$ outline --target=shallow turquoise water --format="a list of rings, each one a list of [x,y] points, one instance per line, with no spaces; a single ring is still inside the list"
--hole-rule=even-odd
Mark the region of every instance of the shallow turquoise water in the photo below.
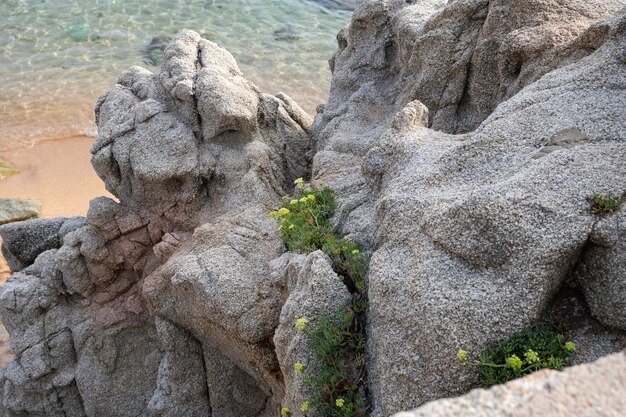
[[[140,65],[154,71],[158,68],[151,62],[159,59],[160,51],[156,48],[148,55],[147,47],[155,37],[170,37],[182,29],[192,29],[229,50],[235,56],[245,76],[268,93],[286,92],[310,112],[326,99],[330,81],[330,74],[327,62],[336,48],[336,32],[350,20],[350,11],[327,6],[334,1],[288,0],[0,0],[0,150],[27,144],[39,139],[61,137],[94,132],[92,109],[96,98],[113,84],[121,72],[132,65]]]

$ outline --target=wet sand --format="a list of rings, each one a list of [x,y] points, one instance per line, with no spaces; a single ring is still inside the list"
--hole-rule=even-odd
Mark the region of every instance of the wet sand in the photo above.
[[[20,170],[18,174],[12,175],[0,182],[0,198],[39,199],[42,204],[42,217],[48,217],[86,215],[90,199],[99,196],[112,196],[106,190],[103,183],[94,172],[90,162],[91,155],[89,149],[93,141],[92,137],[79,136],[68,138],[43,141],[30,148],[2,152],[0,158],[7,161]]]

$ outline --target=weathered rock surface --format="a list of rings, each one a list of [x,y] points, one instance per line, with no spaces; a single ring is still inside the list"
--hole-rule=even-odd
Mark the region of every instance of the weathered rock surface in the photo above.
[[[593,215],[585,198],[593,192],[621,193],[626,183],[626,49],[626,2],[614,0],[577,1],[364,1],[338,39],[339,49],[331,61],[333,83],[328,104],[321,106],[314,123],[287,95],[265,95],[244,78],[231,54],[188,30],[177,35],[165,49],[162,67],[156,75],[137,67],[127,70],[95,106],[99,133],[92,147],[92,165],[119,202],[104,197],[93,200],[85,220],[29,222],[1,229],[16,272],[0,289],[0,316],[10,332],[15,361],[0,373],[2,416],[140,416],[211,415],[215,417],[274,416],[287,405],[295,416],[309,392],[292,368],[296,360],[315,368],[303,334],[293,328],[295,318],[315,319],[339,306],[349,295],[323,254],[287,254],[268,212],[277,206],[299,176],[332,186],[341,205],[334,220],[339,231],[373,251],[369,274],[368,371],[372,416],[383,417],[436,399],[465,393],[477,384],[477,370],[461,366],[454,355],[460,347],[475,353],[532,323],[545,318],[561,322],[581,353],[579,361],[590,361],[625,347],[624,264],[626,225],[623,208],[608,216]]]
[[[624,394],[626,387],[626,352],[620,352],[601,359],[593,363],[569,368],[562,372],[544,370],[514,381],[485,390],[481,388],[461,397],[431,402],[414,411],[395,414],[393,417],[434,417],[455,416],[478,417],[525,417],[540,416],[563,417],[587,415],[610,417],[621,417],[626,409],[626,398]]]
[[[48,250],[59,248],[65,235],[74,230],[84,225],[84,219],[78,217],[73,218],[63,218],[41,219],[11,223],[0,226],[0,235],[2,235],[2,253],[12,271],[19,271],[32,264],[41,253]]]
[[[5,416],[31,416],[177,416],[182,415],[249,416],[275,415],[284,395],[284,386],[272,341],[282,305],[280,291],[271,281],[269,263],[284,251],[273,220],[267,214],[291,188],[295,178],[308,174],[310,117],[286,95],[267,96],[243,78],[231,54],[189,31],[177,35],[166,49],[162,69],[157,75],[135,67],[122,74],[117,85],[99,99],[95,111],[100,132],[92,148],[94,168],[120,203],[106,198],[93,199],[86,219],[51,219],[6,226],[1,231],[14,274],[0,289],[0,315],[11,335],[11,347],[17,358],[3,374]]]
[[[298,362],[305,366],[308,372],[315,372],[319,369],[313,354],[308,346],[306,333],[295,328],[294,324],[297,319],[302,318],[309,320],[308,327],[313,328],[318,323],[320,318],[324,316],[337,320],[336,314],[339,306],[344,305],[352,298],[346,287],[333,270],[330,258],[319,250],[306,256],[287,253],[273,263],[275,282],[284,294],[289,294],[281,311],[280,322],[274,334],[274,340],[277,356],[281,365],[281,371],[285,380],[286,394],[282,404],[292,410],[299,410],[301,404],[308,400],[311,395],[310,389],[303,383],[302,375],[294,370],[294,364]]]
[[[476,353],[543,317],[566,282],[579,282],[593,316],[581,314],[582,323],[568,335],[584,345],[600,333],[585,359],[590,360],[624,346],[624,273],[621,214],[602,218],[591,214],[585,197],[597,191],[621,194],[626,183],[626,138],[625,134],[626,76],[623,45],[626,40],[624,2],[535,2],[479,1],[367,2],[356,10],[350,25],[338,35],[339,48],[333,59],[333,84],[329,101],[316,118],[312,132],[317,151],[313,165],[313,179],[333,186],[342,204],[337,223],[343,233],[375,249],[369,271],[368,369],[375,416],[386,416],[434,399],[461,394],[477,383],[477,371],[460,365],[454,355],[460,347]]]

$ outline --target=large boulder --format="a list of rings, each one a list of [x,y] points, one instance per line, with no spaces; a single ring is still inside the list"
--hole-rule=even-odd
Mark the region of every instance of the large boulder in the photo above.
[[[624,346],[622,237],[624,226],[620,212],[602,217],[592,214],[586,198],[595,192],[622,194],[626,180],[626,141],[624,107],[626,100],[625,41],[626,3],[618,1],[517,2],[460,1],[448,2],[366,2],[355,11],[351,24],[338,35],[339,48],[332,61],[333,81],[329,102],[316,117],[312,133],[317,149],[313,165],[313,179],[333,186],[342,205],[336,223],[344,234],[374,249],[369,271],[368,376],[375,416],[386,416],[434,399],[461,394],[479,382],[477,370],[461,366],[454,354],[461,348],[477,353],[532,323],[545,319],[564,286],[576,284],[586,297],[592,315],[582,313],[584,332],[571,328],[570,336],[582,344],[594,343],[585,356],[588,361]]]
[[[574,415],[600,415],[608,417],[621,417],[626,407],[624,392],[626,388],[626,352],[622,351],[606,357],[590,364],[581,365],[567,369],[563,372],[544,370],[514,381],[485,390],[477,389],[462,397],[431,402],[414,411],[395,414],[393,417],[442,417],[455,416],[478,417],[528,417],[537,416],[566,417]]]

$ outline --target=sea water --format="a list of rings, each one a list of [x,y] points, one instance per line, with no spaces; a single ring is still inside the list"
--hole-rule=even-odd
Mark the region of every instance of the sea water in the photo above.
[[[39,140],[95,133],[93,109],[97,97],[113,85],[121,72],[131,66],[138,65],[155,72],[161,60],[163,47],[173,35],[183,29],[191,29],[228,50],[234,55],[245,77],[269,93],[285,92],[312,114],[316,105],[326,100],[330,82],[329,59],[336,48],[336,33],[349,21],[352,9],[358,1],[312,0],[0,0],[0,151],[30,145]]]

